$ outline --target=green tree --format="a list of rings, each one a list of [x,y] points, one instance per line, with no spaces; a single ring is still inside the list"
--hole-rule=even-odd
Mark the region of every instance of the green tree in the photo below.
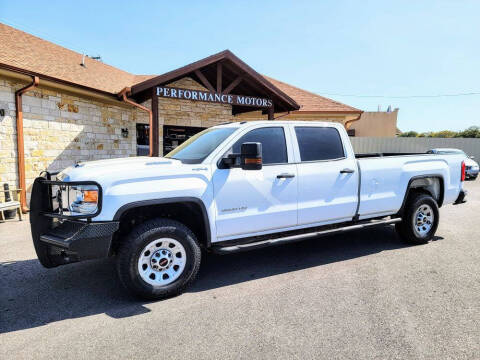
[[[414,131],[409,131],[401,133],[398,137],[424,137],[447,138],[452,138],[456,137],[469,138],[480,138],[480,126],[471,126],[465,130],[458,132],[449,130],[445,130],[437,132],[426,132],[418,133]]]
[[[456,137],[458,133],[454,131],[447,130],[443,130],[443,131],[436,132],[431,134],[431,137],[442,138],[451,138]]]
[[[407,131],[409,132],[404,132],[399,135],[399,137],[417,137],[418,133],[414,131]]]
[[[418,133],[418,137],[432,137],[431,135],[433,134],[430,132],[424,132],[419,134]]]
[[[457,136],[457,137],[468,138],[480,138],[480,127],[478,126],[471,126],[465,130],[458,133]]]

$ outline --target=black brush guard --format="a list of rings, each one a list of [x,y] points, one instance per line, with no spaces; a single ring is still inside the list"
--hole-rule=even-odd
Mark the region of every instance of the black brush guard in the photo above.
[[[46,172],[41,176],[35,179],[32,189],[30,205],[30,218],[32,238],[37,255],[42,265],[48,268],[85,260],[105,257],[109,255],[113,234],[119,229],[119,223],[114,221],[100,222],[90,221],[100,213],[102,204],[102,191],[99,184],[91,181],[69,182],[64,182],[50,179],[54,175]],[[52,188],[60,186],[65,187],[80,185],[94,185],[98,187],[99,195],[97,210],[94,214],[77,215],[65,214],[63,210],[64,207],[61,200]]]

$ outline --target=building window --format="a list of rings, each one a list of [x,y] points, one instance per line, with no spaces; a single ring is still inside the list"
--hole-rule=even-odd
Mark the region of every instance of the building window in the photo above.
[[[136,128],[137,150],[137,156],[148,156],[149,154],[149,125],[147,124],[136,124]]]
[[[168,125],[164,125],[163,130],[163,155],[167,154],[188,139],[198,133],[204,130],[206,128],[196,127],[174,126]]]

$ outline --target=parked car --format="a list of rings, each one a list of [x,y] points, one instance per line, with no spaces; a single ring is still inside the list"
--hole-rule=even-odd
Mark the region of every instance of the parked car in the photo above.
[[[346,131],[340,124],[315,122],[259,121],[224,124],[207,129],[194,136],[162,158],[143,157],[103,160],[81,163],[68,168],[57,174],[44,173],[35,180],[32,191],[30,221],[35,250],[42,265],[52,267],[90,259],[115,255],[119,278],[126,289],[143,298],[160,299],[180,293],[194,281],[199,270],[203,252],[210,251],[225,254],[374,226],[394,224],[401,238],[409,244],[423,244],[432,239],[439,223],[439,206],[464,203],[464,156],[460,154],[367,154],[355,155]]]
[[[426,153],[439,154],[461,154],[465,156],[465,165],[466,179],[470,179],[475,180],[479,173],[479,164],[475,161],[473,156],[469,156],[463,151],[459,149],[449,148],[439,148],[435,149],[431,149]]]

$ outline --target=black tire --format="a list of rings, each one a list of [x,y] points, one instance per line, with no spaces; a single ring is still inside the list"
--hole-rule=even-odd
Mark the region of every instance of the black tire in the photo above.
[[[418,193],[410,195],[405,208],[402,218],[402,222],[396,224],[396,231],[404,242],[415,245],[428,243],[428,241],[432,239],[437,229],[439,222],[439,211],[437,202],[429,195],[422,193]],[[416,217],[417,212],[423,205],[427,205],[433,213],[433,221],[431,221],[431,226],[427,233],[421,234],[416,230],[415,224],[418,224]]]
[[[117,259],[117,270],[120,281],[126,289],[136,296],[144,299],[155,300],[171,297],[182,293],[196,279],[200,266],[202,254],[201,249],[193,232],[183,224],[179,222],[167,219],[152,219],[135,227],[132,231],[122,242],[119,248]],[[138,269],[138,261],[144,248],[153,241],[161,238],[169,238],[177,240],[184,247],[186,255],[186,262],[184,270],[176,280],[169,284],[162,286],[153,286],[142,279]]]

